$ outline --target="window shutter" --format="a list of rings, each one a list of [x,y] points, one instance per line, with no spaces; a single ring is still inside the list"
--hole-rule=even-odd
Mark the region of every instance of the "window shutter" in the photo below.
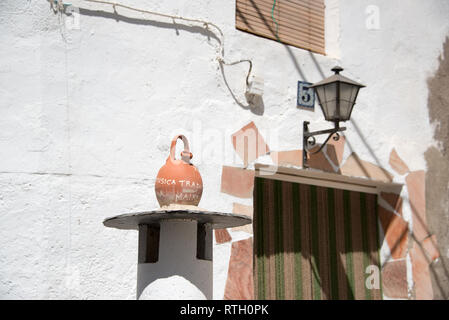
[[[297,47],[321,54],[325,54],[325,38],[324,13],[325,9],[324,0],[277,0],[273,13],[274,22],[272,16],[272,12],[274,0],[236,0],[236,28],[241,30]]]

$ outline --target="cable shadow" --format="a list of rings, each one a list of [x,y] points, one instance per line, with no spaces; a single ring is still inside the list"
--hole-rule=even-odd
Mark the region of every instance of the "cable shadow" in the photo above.
[[[346,144],[350,150],[352,155],[353,154],[357,155],[353,157],[355,161],[356,161],[358,166],[363,172],[365,176],[371,179],[373,179],[369,172],[365,167],[361,161],[361,160],[355,152],[348,138],[346,136]],[[358,132],[359,134],[362,140],[362,141],[367,147],[371,154],[374,158],[377,165],[381,170],[380,170],[387,180],[387,181],[391,181],[392,177],[390,177],[387,173],[387,172],[382,166],[372,150],[369,146],[365,141],[363,136],[359,130]]]
[[[356,131],[359,136],[364,144],[375,161],[379,167],[383,167],[382,166],[378,158],[375,154],[373,150],[367,142],[356,121],[353,118],[350,120]]]
[[[221,45],[220,39],[216,36],[214,32],[204,27],[200,26],[191,26],[183,24],[176,23],[174,19],[172,23],[171,23],[147,19],[133,18],[125,16],[116,12],[109,12],[101,10],[92,10],[83,8],[79,8],[79,13],[84,16],[105,18],[108,19],[112,19],[118,22],[123,22],[131,24],[156,27],[158,28],[171,29],[175,30],[176,33],[179,37],[179,31],[186,31],[186,32],[199,34],[206,37],[210,40],[211,38],[215,40]]]
[[[288,55],[300,77],[304,81],[309,81],[306,75],[300,66],[290,46],[281,42],[278,37],[276,32],[273,27],[270,23],[266,18],[261,10],[254,0],[249,0],[249,4],[255,9],[260,19],[272,35],[274,39],[278,39],[278,42],[283,45]],[[253,27],[250,24],[243,13],[236,7],[236,15],[241,19],[248,29],[254,31]],[[319,65],[313,53],[309,50],[303,49],[308,51],[311,58],[318,71],[323,79],[325,78],[325,74]],[[262,114],[264,112],[259,110],[254,113],[258,114]],[[256,110],[262,106],[256,106]],[[254,33],[254,35],[262,37]],[[315,111],[313,110],[307,110],[310,111]]]
[[[259,96],[260,97],[253,97],[255,98],[250,97],[246,92],[245,96],[248,102],[248,104],[246,105],[239,101],[239,100],[234,93],[230,87],[228,82],[224,71],[223,64],[220,63],[220,71],[222,75],[225,85],[227,88],[232,98],[233,98],[237,105],[239,105],[242,109],[246,110],[250,110],[253,114],[261,116],[264,112],[264,105],[263,98]]]
[[[279,43],[283,45],[291,59],[294,65],[300,76],[304,81],[308,81],[306,76],[302,70],[293,53],[291,48],[288,45],[284,44],[278,40]],[[262,12],[254,0],[249,1],[257,13],[264,24],[268,29],[275,39],[277,38],[276,32],[275,31],[270,24],[266,19]],[[246,26],[250,29],[252,29],[246,19],[243,19],[244,22]],[[242,13],[237,10],[237,14],[241,17],[244,16]]]
[[[171,29],[175,30],[177,36],[179,36],[181,31],[185,31],[191,33],[195,33],[207,37],[208,41],[214,39],[218,44],[222,45],[220,38],[215,33],[203,26],[191,26],[189,25],[176,23],[176,18],[171,23],[154,20],[127,17],[115,11],[113,12],[109,12],[101,10],[92,10],[83,8],[79,8],[79,14],[92,17],[99,17],[108,19],[112,19],[118,22],[123,22],[131,24],[156,27],[166,29]],[[241,107],[252,112],[257,115],[263,115],[264,111],[264,103],[262,97],[254,99],[247,97],[248,104],[246,105],[239,101],[229,85],[224,72],[223,63],[219,63],[221,73],[223,77],[226,86],[235,102]]]
[[[322,78],[322,79],[326,78],[326,77],[321,67],[316,59],[316,58],[313,52],[309,51],[309,54],[316,68],[320,74]]]

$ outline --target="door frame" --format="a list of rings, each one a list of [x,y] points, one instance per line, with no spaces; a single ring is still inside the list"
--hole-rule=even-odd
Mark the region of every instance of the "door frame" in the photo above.
[[[404,184],[395,183],[391,182],[391,183],[363,178],[346,176],[337,174],[317,171],[285,167],[261,164],[255,164],[255,177],[305,184],[351,191],[375,194],[380,195],[381,192],[400,194]]]

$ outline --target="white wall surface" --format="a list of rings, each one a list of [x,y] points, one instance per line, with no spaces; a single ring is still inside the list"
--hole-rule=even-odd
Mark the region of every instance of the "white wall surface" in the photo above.
[[[154,191],[154,179],[169,153],[169,143],[175,134],[184,133],[189,138],[194,164],[198,166],[204,182],[204,191],[200,206],[209,210],[232,211],[232,201],[250,205],[252,200],[242,200],[220,193],[221,166],[242,164],[232,151],[230,135],[252,120],[261,130],[272,150],[301,149],[302,120],[310,120],[312,130],[327,127],[317,106],[314,113],[296,109],[297,80],[318,81],[330,75],[330,70],[337,62],[345,68],[344,74],[367,85],[361,93],[346,135],[352,149],[364,159],[388,168],[389,153],[394,146],[412,170],[426,169],[423,153],[433,141],[428,118],[426,80],[436,69],[443,42],[449,31],[449,2],[445,0],[328,0],[326,41],[329,56],[315,54],[239,31],[235,29],[235,1],[203,0],[150,1],[138,0],[119,0],[120,3],[160,12],[211,21],[223,29],[225,40],[225,57],[228,61],[252,59],[254,73],[265,78],[264,111],[262,116],[239,106],[227,88],[216,59],[216,40],[199,25],[191,27],[165,19],[117,9],[119,14],[141,20],[134,21],[116,20],[110,7],[77,1],[81,8],[91,9],[79,15],[79,25],[73,26],[67,18],[53,12],[46,0],[2,0],[0,7],[0,299],[134,299],[136,294],[137,254],[137,233],[105,228],[102,224],[104,218],[120,213],[152,209],[158,206]],[[222,299],[231,245],[225,244],[214,248],[214,299]],[[225,67],[226,80],[237,100],[246,105],[244,95],[247,64]],[[380,30],[368,30],[366,9],[370,4],[379,7]],[[352,151],[346,147],[345,158]]]
[[[154,263],[139,263],[137,274],[137,298],[141,300],[204,300],[213,298],[213,262],[208,260],[203,260],[197,259],[197,221],[177,220],[166,220],[160,222],[160,242],[158,256],[158,261]]]

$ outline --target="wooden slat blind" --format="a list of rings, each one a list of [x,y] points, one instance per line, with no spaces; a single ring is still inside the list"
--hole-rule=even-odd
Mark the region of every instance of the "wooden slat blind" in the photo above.
[[[324,36],[325,32],[324,17],[324,13],[325,9],[324,0],[277,0],[273,15],[278,25],[272,20],[272,11],[274,0],[236,0],[236,27],[237,29],[282,42],[282,43],[294,46],[321,54],[325,54],[325,41]]]

